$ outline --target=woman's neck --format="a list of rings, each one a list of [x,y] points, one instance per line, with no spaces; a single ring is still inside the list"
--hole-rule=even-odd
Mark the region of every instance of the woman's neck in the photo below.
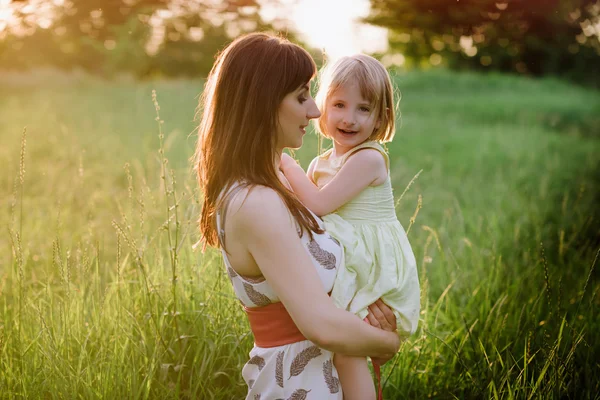
[[[281,158],[283,151],[283,149],[276,149],[274,153],[274,162],[275,170],[278,171],[279,171],[280,166],[281,162]]]
[[[274,164],[275,166],[275,170],[281,183],[285,186],[290,190],[292,190],[291,186],[289,182],[281,170],[280,171],[281,158],[283,151],[283,149],[276,149],[275,154]]]

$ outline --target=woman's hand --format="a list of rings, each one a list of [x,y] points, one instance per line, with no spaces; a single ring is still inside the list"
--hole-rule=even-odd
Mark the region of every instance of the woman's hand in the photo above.
[[[397,323],[396,318],[394,314],[390,308],[379,298],[376,302],[368,306],[369,312],[367,316],[367,320],[371,326],[377,327],[384,330],[391,332],[395,332],[397,329]]]
[[[371,362],[372,360],[373,364],[381,366],[383,365],[392,359],[396,354],[396,352],[392,353],[390,353],[384,356],[380,357],[371,357]],[[400,339],[397,340],[400,341]]]

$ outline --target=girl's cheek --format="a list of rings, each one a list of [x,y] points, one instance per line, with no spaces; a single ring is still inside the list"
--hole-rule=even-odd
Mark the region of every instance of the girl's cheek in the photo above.
[[[338,118],[338,113],[334,110],[328,110],[327,115],[327,120],[334,120]]]

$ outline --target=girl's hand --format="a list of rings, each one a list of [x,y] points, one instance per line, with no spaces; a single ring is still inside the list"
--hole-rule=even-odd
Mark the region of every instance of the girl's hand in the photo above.
[[[397,323],[396,318],[394,314],[390,308],[379,298],[376,302],[368,306],[369,312],[366,318],[370,325],[391,332],[396,332],[397,328]]]
[[[297,166],[298,165],[296,161],[289,155],[286,153],[282,153],[281,161],[280,166],[280,170],[285,173],[286,169],[287,169],[293,166]]]

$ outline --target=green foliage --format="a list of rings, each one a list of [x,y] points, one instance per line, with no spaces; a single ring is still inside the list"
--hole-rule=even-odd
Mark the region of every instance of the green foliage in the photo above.
[[[115,75],[119,73],[130,73],[136,76],[143,76],[148,74],[152,67],[151,64],[152,60],[145,50],[145,45],[151,33],[149,26],[141,22],[138,16],[132,16],[126,21],[120,25],[111,26],[111,32],[113,36],[114,48],[107,49],[104,44],[94,41],[93,43],[96,49],[103,57],[102,69],[105,74],[110,75]]]
[[[240,372],[253,342],[246,319],[234,296],[218,251],[192,249],[198,238],[199,198],[194,175],[187,163],[195,142],[193,116],[202,81],[114,83],[89,78],[70,83],[56,78],[36,86],[3,81],[0,96],[0,159],[6,170],[0,177],[2,236],[0,243],[0,393],[2,398],[183,398],[222,399],[243,398],[245,391]],[[421,398],[594,399],[600,390],[598,317],[599,181],[598,93],[553,80],[534,80],[501,75],[459,74],[436,70],[395,76],[401,94],[402,125],[390,147],[393,184],[398,197],[417,172],[423,171],[398,204],[397,213],[404,227],[411,226],[409,237],[417,258],[422,288],[421,328],[383,370],[386,399]],[[304,165],[316,154],[317,138],[310,134],[298,155]],[[152,89],[157,89],[159,108],[152,102]],[[421,197],[422,208],[410,222]]]
[[[600,67],[600,42],[598,34],[588,27],[600,22],[600,5],[594,0],[502,0],[461,0],[457,1],[435,0],[414,1],[396,0],[371,0],[372,10],[368,22],[390,29],[390,45],[408,58],[408,63],[416,66],[443,63],[450,67],[460,69],[494,70],[524,74],[561,76],[580,82],[600,86],[597,71]]]

